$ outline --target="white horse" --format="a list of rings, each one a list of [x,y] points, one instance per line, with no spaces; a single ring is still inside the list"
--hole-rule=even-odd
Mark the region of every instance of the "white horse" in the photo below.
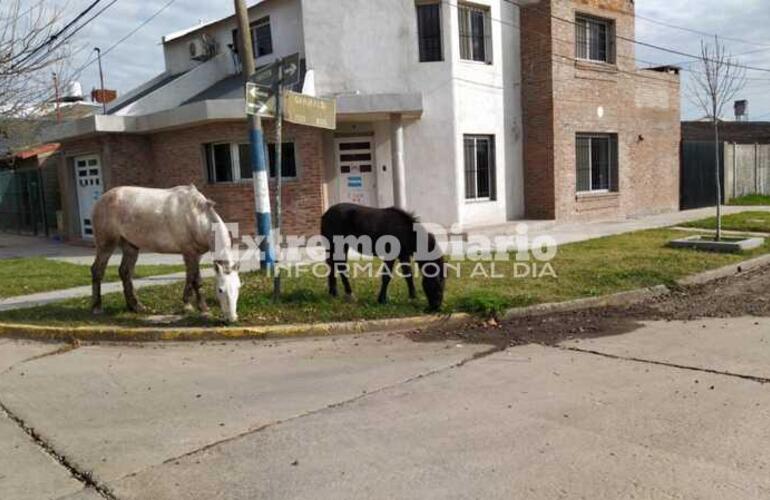
[[[217,296],[225,319],[229,322],[237,321],[237,303],[241,282],[238,274],[239,264],[232,256],[230,235],[222,220],[214,209],[214,204],[191,185],[165,189],[134,187],[118,187],[107,192],[95,203],[92,216],[96,249],[96,257],[92,269],[92,310],[94,314],[101,314],[101,284],[108,261],[117,246],[121,247],[123,255],[119,271],[128,308],[135,313],[145,310],[136,297],[131,280],[140,250],[158,253],[183,255],[187,273],[183,298],[186,310],[192,310],[191,297],[195,293],[199,310],[206,313],[209,309],[201,292],[200,260],[203,254],[213,250]]]

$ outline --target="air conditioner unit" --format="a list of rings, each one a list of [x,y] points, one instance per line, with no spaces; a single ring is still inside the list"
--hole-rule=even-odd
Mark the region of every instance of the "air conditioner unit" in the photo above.
[[[216,44],[214,40],[210,35],[202,34],[201,36],[192,40],[189,45],[189,50],[191,59],[201,61],[207,60],[213,57],[216,53]]]

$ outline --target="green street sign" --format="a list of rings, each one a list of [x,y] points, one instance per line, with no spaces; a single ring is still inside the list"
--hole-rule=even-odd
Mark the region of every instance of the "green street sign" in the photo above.
[[[275,112],[275,96],[270,90],[250,82],[246,84],[246,111],[247,115],[253,115],[274,116]]]
[[[289,91],[284,92],[283,111],[283,115],[284,119],[292,123],[308,126],[336,130],[336,100],[332,99],[327,99],[314,97]]]
[[[300,57],[298,53],[283,58],[282,64],[282,75],[281,82],[282,86],[289,87],[298,83],[300,76]],[[258,69],[251,77],[250,81],[257,85],[268,88],[272,88],[279,82],[279,63],[275,62]]]

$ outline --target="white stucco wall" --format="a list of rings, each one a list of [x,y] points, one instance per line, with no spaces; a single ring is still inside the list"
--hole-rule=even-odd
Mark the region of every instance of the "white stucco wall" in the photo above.
[[[271,0],[260,2],[249,8],[249,17],[252,22],[266,16],[270,17],[273,45],[273,53],[256,59],[257,66],[268,64],[277,58],[299,52],[303,56],[303,45],[301,5],[300,0]],[[206,33],[216,41],[219,53],[229,54],[228,44],[232,44],[232,32],[236,27],[235,17],[229,17],[164,43],[164,56],[168,74],[176,74],[186,71],[201,63],[190,58],[189,49],[189,43],[196,38],[200,37],[202,33]]]
[[[422,92],[424,109],[420,119],[405,120],[405,154],[407,185],[407,204],[425,220],[449,225],[458,222],[464,225],[496,224],[524,214],[523,195],[521,137],[519,45],[518,32],[509,25],[518,25],[517,9],[502,0],[481,0],[473,3],[491,6],[492,17],[494,65],[461,61],[459,55],[459,28],[456,3],[441,3],[444,62],[419,63],[415,0],[380,0],[374,2],[355,0],[302,0],[303,25],[308,69],[315,71],[315,87],[318,95],[401,93]],[[467,202],[464,198],[463,134],[492,134],[496,137],[497,200],[490,202]],[[379,204],[389,205],[393,202],[390,174],[382,175],[383,153],[378,153]],[[375,126],[378,151],[389,151],[389,122],[378,122]]]

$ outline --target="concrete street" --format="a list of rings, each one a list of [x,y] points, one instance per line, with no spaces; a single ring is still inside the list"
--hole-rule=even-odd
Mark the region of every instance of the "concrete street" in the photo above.
[[[555,345],[532,344],[500,348],[445,338],[437,340],[393,333],[259,342],[65,346],[0,339],[0,499],[68,499],[440,498],[770,498],[770,318],[742,317],[683,321],[647,321],[625,334],[565,341]]]

